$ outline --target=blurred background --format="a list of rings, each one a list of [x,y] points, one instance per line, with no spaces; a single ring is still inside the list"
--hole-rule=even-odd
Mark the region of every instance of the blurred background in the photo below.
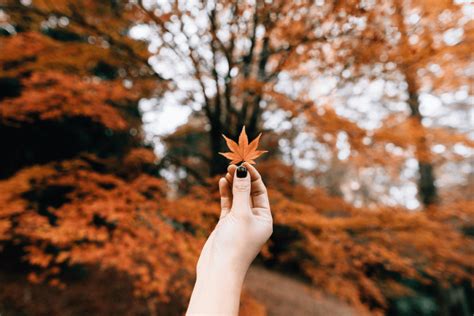
[[[183,315],[193,286],[196,261],[204,241],[219,217],[217,179],[224,174],[228,163],[218,152],[227,151],[221,133],[235,140],[244,124],[251,140],[263,131],[260,148],[270,151],[256,162],[269,190],[274,221],[274,233],[249,272],[241,302],[241,315],[473,315],[474,249],[473,156],[474,4],[468,0],[260,1],[74,0],[0,0],[0,315]]]

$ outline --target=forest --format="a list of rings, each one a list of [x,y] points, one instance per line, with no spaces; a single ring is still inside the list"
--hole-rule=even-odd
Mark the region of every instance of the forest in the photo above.
[[[228,151],[223,134],[236,141],[244,125],[250,140],[261,134],[259,149],[268,151],[255,162],[268,190],[274,223],[273,234],[255,261],[254,283],[265,284],[266,272],[315,291],[306,315],[329,315],[316,307],[335,302],[331,315],[471,316],[474,311],[474,118],[474,3],[461,0],[291,0],[103,0],[0,0],[0,285],[0,315],[184,315],[193,287],[199,253],[220,216],[218,180],[225,174],[229,161],[219,153]],[[248,285],[242,293],[240,315],[287,315],[281,307]],[[292,307],[294,303],[282,297],[280,304]]]

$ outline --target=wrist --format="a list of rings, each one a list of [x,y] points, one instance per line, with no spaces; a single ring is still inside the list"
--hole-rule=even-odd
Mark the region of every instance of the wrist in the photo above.
[[[196,281],[188,310],[187,315],[238,315],[240,297],[243,284],[245,278],[246,268],[244,273],[242,268],[237,269],[231,264],[222,260],[216,261],[208,261],[204,267],[197,273]]]
[[[232,260],[228,258],[211,258],[206,263],[205,267],[197,272],[197,281],[201,280],[207,283],[225,283],[225,286],[232,286],[237,287],[242,285],[249,267],[249,264],[244,263],[237,260]]]

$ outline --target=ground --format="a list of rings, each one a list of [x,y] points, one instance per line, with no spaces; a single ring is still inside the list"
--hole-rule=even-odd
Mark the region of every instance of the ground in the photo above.
[[[356,312],[348,306],[334,298],[329,297],[310,287],[306,284],[292,278],[256,265],[251,267],[247,275],[244,285],[244,289],[265,306],[269,316],[286,316],[290,315],[307,316],[357,316]]]

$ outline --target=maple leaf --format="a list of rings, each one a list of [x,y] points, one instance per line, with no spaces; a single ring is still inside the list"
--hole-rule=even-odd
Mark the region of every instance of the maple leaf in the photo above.
[[[236,164],[240,162],[247,162],[251,164],[255,164],[254,160],[268,151],[258,150],[257,149],[261,135],[261,133],[249,144],[247,135],[244,126],[240,134],[238,144],[224,135],[222,135],[224,138],[228,147],[232,151],[224,153],[218,153],[231,160],[230,164]]]

